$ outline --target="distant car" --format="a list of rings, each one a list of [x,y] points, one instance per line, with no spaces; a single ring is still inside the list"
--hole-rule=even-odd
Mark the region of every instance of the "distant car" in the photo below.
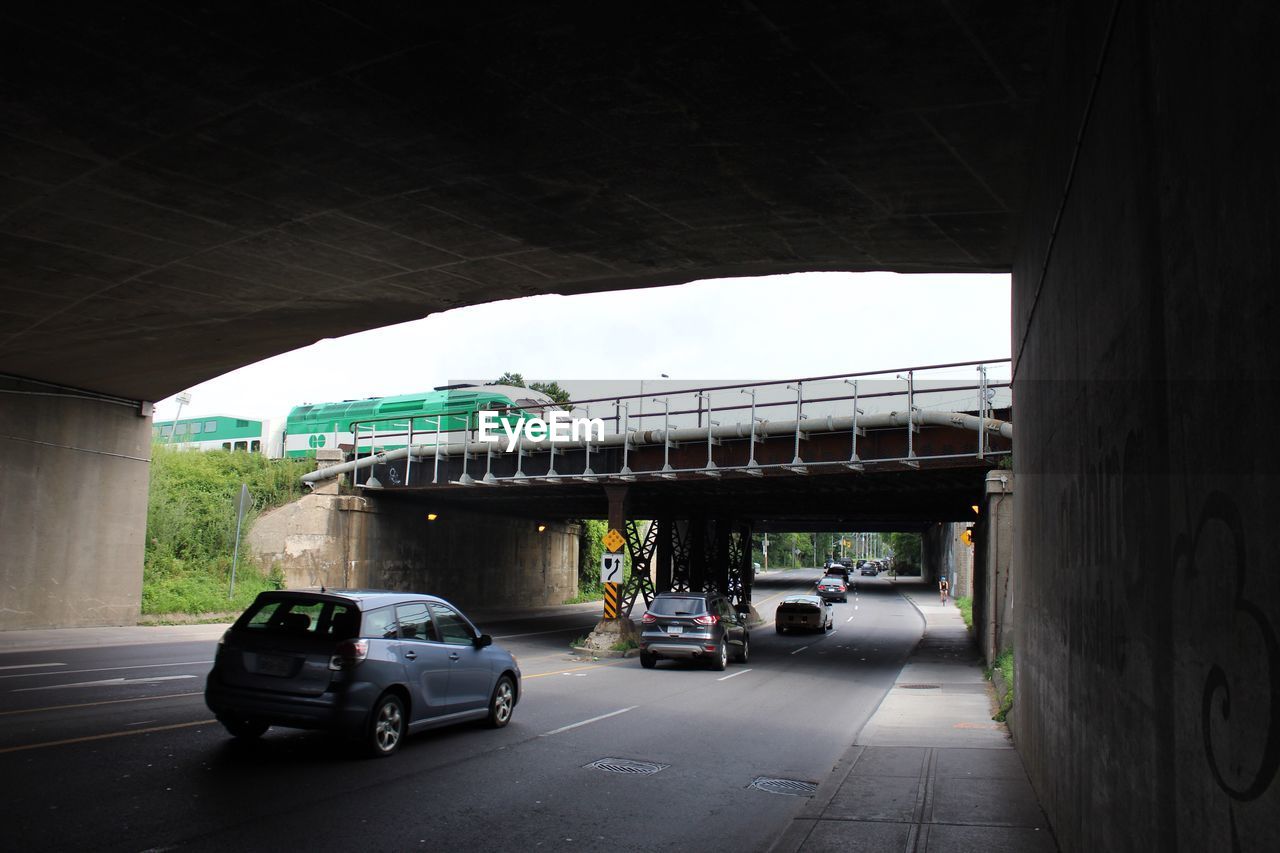
[[[827,601],[836,600],[843,602],[847,602],[847,584],[838,577],[832,576],[825,576],[817,582],[817,594]]]
[[[832,604],[819,595],[802,594],[785,597],[776,609],[775,624],[776,632],[780,634],[789,629],[802,629],[825,631],[834,627]]]
[[[833,566],[825,571],[825,576],[837,577],[841,578],[845,583],[847,585],[849,581],[849,569],[841,565],[838,564]]]
[[[846,558],[838,561],[843,567],[848,568],[853,568],[854,564],[854,560]]]
[[[824,563],[824,569],[830,569],[832,566],[837,564],[837,561],[831,559],[827,559]]]
[[[878,573],[878,569],[876,565],[872,563],[866,563],[860,570],[860,574],[863,576],[876,576]]]
[[[222,636],[206,684],[205,703],[232,736],[244,739],[260,737],[270,726],[333,730],[354,737],[367,753],[381,757],[393,754],[408,734],[448,724],[484,719],[494,728],[506,726],[521,695],[521,673],[515,658],[480,631],[451,603],[430,595],[370,591],[264,591]]]
[[[737,662],[747,663],[749,653],[749,638],[745,615],[737,612],[727,597],[714,593],[689,593],[670,592],[657,594],[642,618],[640,642],[640,663],[645,668],[653,668],[660,659],[703,660],[714,670],[724,671],[731,653]]]

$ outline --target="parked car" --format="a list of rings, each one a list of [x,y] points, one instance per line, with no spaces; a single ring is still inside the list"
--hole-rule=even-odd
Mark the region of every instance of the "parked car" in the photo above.
[[[746,663],[749,655],[749,638],[745,615],[737,612],[727,598],[717,593],[691,593],[670,592],[657,595],[642,618],[640,642],[640,662],[644,668],[653,668],[659,659],[705,660],[713,670],[724,670],[731,652],[737,662]]]
[[[836,600],[843,602],[847,601],[847,592],[848,586],[841,578],[834,576],[825,576],[817,582],[817,594],[827,601]]]
[[[787,630],[796,628],[820,631],[825,631],[833,628],[833,606],[820,595],[803,594],[790,596],[783,599],[776,609],[775,620],[776,633],[782,634]]]
[[[229,732],[237,738],[257,738],[273,725],[309,729],[326,729],[352,736],[372,756],[388,756],[396,751],[406,736],[428,728],[481,719],[493,727],[506,726],[521,695],[521,673],[515,658],[480,631],[455,606],[435,596],[379,591],[297,591],[264,591],[221,637],[205,691],[205,703]]]

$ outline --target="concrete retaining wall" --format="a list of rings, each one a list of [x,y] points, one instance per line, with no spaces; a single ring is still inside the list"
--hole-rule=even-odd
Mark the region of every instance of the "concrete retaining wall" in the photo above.
[[[1017,707],[1014,737],[1063,850],[1280,850],[1280,619],[1274,527],[1280,511],[1280,480],[1271,446],[1279,403],[1276,282],[1280,281],[1280,161],[1266,115],[1280,91],[1274,3],[1206,4],[1140,0],[1126,3],[1068,4],[1055,51],[1014,275],[1013,334],[1017,404],[1015,528]]]
[[[539,534],[536,523],[527,519],[451,511],[430,522],[421,508],[403,501],[332,494],[313,494],[266,514],[256,522],[247,539],[249,551],[265,565],[277,564],[284,570],[289,587],[329,586],[417,590],[440,595],[464,607],[559,605],[576,594],[580,528],[573,524],[543,522],[547,528]]]
[[[0,560],[0,630],[128,625],[136,623],[141,603],[143,552],[148,495],[151,422],[136,406],[118,404],[46,385],[0,378],[0,527],[5,551]]]

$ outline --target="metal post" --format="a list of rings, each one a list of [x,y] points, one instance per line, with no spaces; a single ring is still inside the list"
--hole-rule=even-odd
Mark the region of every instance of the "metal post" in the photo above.
[[[705,395],[707,410],[707,461],[703,472],[710,476],[719,476],[716,464],[713,459],[713,445],[718,442],[713,436],[713,427],[719,425],[719,422],[712,420],[711,396],[709,392],[705,393],[699,391],[698,396],[699,402],[699,417],[701,413],[702,401]]]
[[[803,395],[803,381],[799,381],[794,385],[787,385],[786,388],[797,390],[797,397],[795,421],[794,454],[792,462],[792,470],[798,473],[805,473],[804,464],[799,453],[801,434],[800,426],[803,415],[802,411]]]
[[[432,484],[438,484],[438,476],[441,453],[441,448],[440,443],[441,435],[442,419],[441,415],[436,415],[435,451],[433,455],[433,473]]]
[[[851,430],[851,454],[849,467],[861,470],[862,466],[857,451],[857,439],[861,433],[865,436],[865,430],[858,426],[858,416],[863,413],[858,404],[858,380],[845,380],[845,384],[850,384],[853,389],[853,416]]]
[[[407,444],[408,452],[405,458],[405,477],[404,481],[406,486],[410,486],[410,480],[413,454],[412,454],[414,431],[414,417],[410,415],[408,422]]]
[[[664,406],[664,425],[663,432],[664,454],[664,463],[661,471],[662,475],[669,477],[673,476],[673,469],[669,462],[669,452],[671,445],[669,437],[669,396],[659,401],[658,398],[654,398],[654,402],[662,402]]]
[[[631,445],[631,438],[629,432],[629,402],[622,405],[622,414],[620,422],[622,424],[623,446],[623,464],[619,474],[623,477],[630,477],[633,473],[629,467],[629,449]]]
[[[986,395],[987,385],[987,373],[985,365],[979,365],[977,369],[980,374],[978,400],[978,450],[977,455],[979,459],[984,458],[985,448],[985,435],[987,403]]]
[[[755,458],[756,428],[757,419],[755,415],[756,405],[756,392],[753,387],[752,389],[740,389],[738,393],[749,394],[751,398],[750,419],[750,451],[749,460],[746,467],[746,473],[758,476],[763,475],[759,469],[759,465]]]

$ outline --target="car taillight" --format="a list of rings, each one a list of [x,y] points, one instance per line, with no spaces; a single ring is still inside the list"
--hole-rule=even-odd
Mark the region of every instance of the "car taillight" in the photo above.
[[[345,641],[339,644],[329,663],[329,669],[337,671],[350,668],[363,661],[367,658],[369,645],[367,639],[356,639]]]
[[[643,614],[642,621],[643,624],[649,624],[656,623],[659,619],[652,613],[647,611]]]
[[[839,586],[839,590],[843,592],[847,590],[846,586],[842,584],[842,585]]]
[[[705,614],[700,616],[695,617],[693,621],[698,624],[705,625],[714,625],[718,623],[719,617],[714,614]]]

